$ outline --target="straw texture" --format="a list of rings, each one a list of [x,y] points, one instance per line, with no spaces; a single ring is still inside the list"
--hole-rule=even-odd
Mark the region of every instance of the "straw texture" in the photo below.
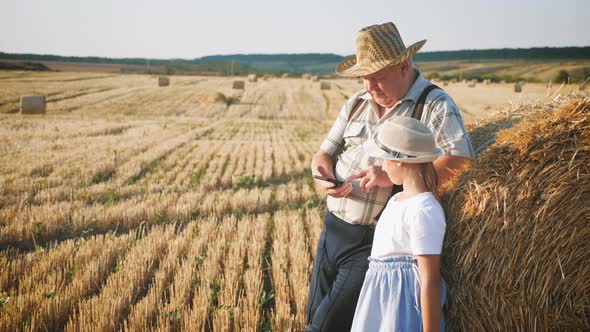
[[[590,330],[590,265],[588,261],[590,250],[590,121],[590,99],[581,97],[556,110],[533,112],[513,127],[499,132],[496,142],[484,151],[476,161],[461,175],[444,195],[443,201],[447,215],[447,236],[444,249],[444,275],[449,284],[448,323],[451,330],[470,331],[509,331]]]

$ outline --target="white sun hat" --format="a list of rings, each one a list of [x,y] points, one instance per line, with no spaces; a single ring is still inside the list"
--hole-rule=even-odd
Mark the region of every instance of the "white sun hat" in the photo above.
[[[442,154],[441,149],[437,147],[431,130],[421,122],[409,117],[399,116],[395,116],[379,127],[375,133],[370,133],[368,140],[363,143],[363,148],[369,156],[379,158],[398,161],[406,163],[424,163],[433,161]]]

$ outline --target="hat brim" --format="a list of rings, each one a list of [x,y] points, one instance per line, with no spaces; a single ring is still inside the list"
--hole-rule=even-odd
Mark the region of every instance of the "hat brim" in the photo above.
[[[389,152],[384,150],[377,145],[373,139],[369,139],[362,143],[363,148],[368,156],[381,159],[398,161],[406,163],[423,163],[432,162],[438,158],[442,153],[441,149],[437,148],[431,153],[426,155],[411,157],[403,156],[405,157],[393,157]]]
[[[389,59],[368,64],[363,64],[357,63],[356,55],[345,59],[336,66],[336,73],[342,76],[349,77],[357,77],[370,75],[388,66],[402,63],[410,58],[420,50],[426,42],[426,40],[422,40],[415,43],[406,48],[399,56],[393,59]]]

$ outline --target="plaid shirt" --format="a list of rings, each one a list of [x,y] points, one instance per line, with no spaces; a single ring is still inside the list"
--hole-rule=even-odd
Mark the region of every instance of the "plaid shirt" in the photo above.
[[[417,102],[422,92],[430,84],[419,71],[418,77],[405,96],[384,114],[380,119],[378,115],[378,106],[373,100],[371,95],[364,90],[355,93],[343,106],[328,135],[319,148],[337,159],[335,169],[336,179],[343,180],[372,165],[380,166],[384,160],[368,157],[361,144],[386,121],[395,116],[411,116]],[[447,155],[473,158],[475,154],[470,140],[464,126],[458,107],[447,93],[440,89],[436,89],[430,92],[425,102],[422,120],[432,131],[438,147]],[[391,193],[391,188],[383,188],[375,187],[367,193],[361,190],[359,186],[359,181],[353,181],[353,192],[344,198],[327,197],[327,206],[330,211],[341,219],[353,224],[376,224],[376,218],[387,202]],[[350,121],[348,119],[354,103],[359,98],[364,99]]]

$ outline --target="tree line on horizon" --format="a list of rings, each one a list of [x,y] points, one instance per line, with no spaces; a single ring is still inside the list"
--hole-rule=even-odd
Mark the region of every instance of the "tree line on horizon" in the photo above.
[[[238,75],[262,72],[277,74],[287,73],[300,74],[307,72],[317,74],[326,74],[333,73],[335,65],[346,57],[343,55],[314,53],[304,54],[249,54],[215,55],[192,59],[162,59],[128,58],[85,57],[32,54],[16,54],[0,52],[0,59],[4,59],[28,61],[57,61],[83,63],[118,64],[140,66],[152,66],[165,68],[166,73],[183,72],[210,72],[228,75],[233,74]],[[590,60],[590,46],[584,47],[560,47],[522,48],[514,49],[510,48],[498,49],[444,51],[420,52],[414,56],[414,61],[419,62],[446,61],[466,61],[511,60]]]

